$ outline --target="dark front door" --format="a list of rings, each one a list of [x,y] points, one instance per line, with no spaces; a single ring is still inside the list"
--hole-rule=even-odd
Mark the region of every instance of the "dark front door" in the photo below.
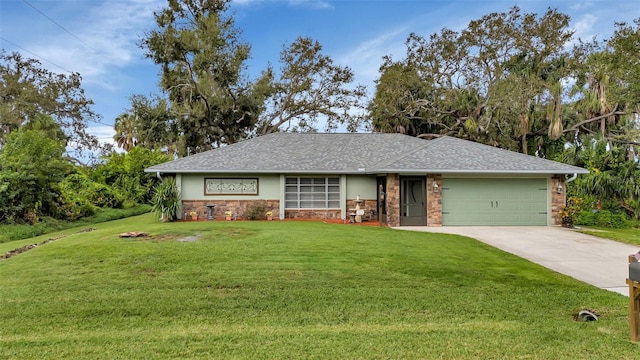
[[[401,177],[400,182],[401,197],[400,206],[400,226],[423,226],[427,225],[426,210],[426,193],[425,178]]]

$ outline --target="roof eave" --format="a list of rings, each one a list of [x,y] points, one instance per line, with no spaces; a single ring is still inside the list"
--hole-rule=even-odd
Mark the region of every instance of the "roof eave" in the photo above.
[[[370,174],[370,171],[360,170],[305,170],[293,169],[271,170],[259,170],[237,169],[188,169],[184,170],[172,169],[157,169],[150,168],[143,170],[148,173],[173,173],[196,174],[216,174],[214,173],[229,174],[231,173],[236,174],[343,174],[347,175],[360,174]]]
[[[227,169],[188,169],[184,170],[174,169],[160,169],[148,168],[143,171],[150,173],[173,173],[196,174],[213,174],[217,173],[228,174],[232,173],[235,174],[321,174],[370,175],[384,173],[423,174],[425,173],[440,174],[525,174],[551,175],[556,174],[587,174],[590,172],[585,169],[575,169],[555,170],[551,169],[545,170],[469,170],[459,169],[455,170],[449,169],[397,169],[393,168],[385,169],[353,170],[310,170],[290,169],[268,170]]]
[[[440,174],[538,174],[542,175],[565,174],[587,174],[590,172],[585,169],[579,169],[571,170],[567,169],[563,170],[555,170],[551,169],[543,170],[475,170],[455,169],[456,170],[449,169],[378,169],[374,172],[381,173],[412,173],[421,174],[425,173]]]

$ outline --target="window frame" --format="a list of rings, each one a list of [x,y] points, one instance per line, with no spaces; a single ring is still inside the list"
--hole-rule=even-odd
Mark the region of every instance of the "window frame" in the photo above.
[[[284,201],[284,209],[289,210],[341,210],[340,198],[341,190],[340,178],[333,176],[285,176]]]

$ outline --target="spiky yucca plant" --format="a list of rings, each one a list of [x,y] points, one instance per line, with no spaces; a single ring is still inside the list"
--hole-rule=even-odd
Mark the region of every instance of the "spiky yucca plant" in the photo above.
[[[180,195],[177,188],[175,178],[169,177],[163,179],[163,181],[156,187],[154,196],[152,202],[152,210],[158,214],[164,221],[173,221],[177,219],[177,215],[180,208]]]

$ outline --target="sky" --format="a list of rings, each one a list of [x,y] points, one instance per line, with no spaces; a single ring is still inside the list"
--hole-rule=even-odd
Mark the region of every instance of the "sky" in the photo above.
[[[576,39],[606,39],[613,34],[615,22],[631,22],[640,16],[640,0],[443,0],[233,0],[230,8],[243,39],[252,46],[248,70],[250,76],[255,77],[270,64],[277,68],[280,50],[300,36],[308,36],[320,42],[324,52],[338,64],[352,68],[358,83],[366,86],[369,94],[373,94],[383,56],[389,55],[398,60],[403,58],[405,53],[404,41],[411,32],[426,37],[445,28],[461,30],[471,21],[493,12],[506,12],[516,4],[525,12],[543,14],[549,7],[571,16],[570,27],[574,30]],[[137,45],[143,35],[154,27],[153,13],[167,4],[167,0],[0,0],[0,48],[8,53],[19,52],[25,57],[38,59],[44,68],[57,73],[79,72],[82,76],[85,95],[94,101],[93,110],[102,116],[100,123],[89,123],[89,132],[106,142],[113,142],[113,120],[130,107],[129,97],[134,94],[158,94],[159,70]]]

